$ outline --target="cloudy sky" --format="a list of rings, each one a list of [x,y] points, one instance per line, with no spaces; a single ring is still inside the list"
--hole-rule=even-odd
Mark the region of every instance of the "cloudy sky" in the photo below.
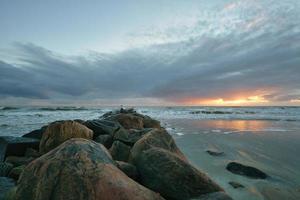
[[[25,1],[9,0],[0,0],[0,104],[34,105],[59,104],[116,105],[120,104],[129,105],[300,105],[300,0],[188,0],[184,1],[167,0],[153,1],[139,0],[116,1],[110,0],[65,1],[55,0],[48,1],[30,0]]]

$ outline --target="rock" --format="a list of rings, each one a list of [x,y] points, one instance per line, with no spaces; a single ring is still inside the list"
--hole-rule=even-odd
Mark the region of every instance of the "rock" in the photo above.
[[[216,156],[223,156],[224,154],[224,152],[215,151],[211,150],[206,150],[206,151],[209,155]]]
[[[161,126],[159,121],[151,118],[151,117],[137,113],[134,109],[126,109],[120,108],[122,109],[115,111],[106,113],[101,117],[104,119],[105,119],[113,121],[117,121],[126,129],[133,129],[152,128],[161,128]]]
[[[229,183],[233,188],[244,188],[244,185],[241,184],[237,182],[231,181],[227,183]]]
[[[118,168],[126,174],[126,175],[134,180],[138,180],[139,175],[138,174],[137,170],[135,166],[129,163],[121,161],[116,161],[117,165]]]
[[[113,135],[121,129],[122,129],[121,125],[118,122],[105,120],[101,119],[103,120],[89,120],[82,124],[84,125],[90,129],[94,132],[94,139],[100,135],[108,135],[115,136]]]
[[[134,159],[134,163],[138,170],[140,176],[140,180],[141,184],[154,191],[158,192],[167,199],[181,200],[188,199],[200,196],[200,195],[214,192],[223,191],[223,189],[215,183],[206,175],[194,167],[174,153],[161,148],[152,147],[152,148],[143,151]]]
[[[226,167],[227,170],[234,174],[236,174],[249,177],[250,178],[260,179],[264,179],[268,177],[269,176],[260,170],[253,167],[244,165],[236,162],[230,162]]]
[[[0,199],[4,199],[4,195],[11,189],[15,186],[15,183],[13,179],[6,177],[0,177]]]
[[[42,137],[42,136],[48,125],[44,126],[42,128],[35,130],[32,131],[28,133],[23,135],[22,137],[31,138],[39,139],[39,141]]]
[[[110,135],[100,135],[94,139],[94,141],[102,144],[108,149],[112,146],[113,141],[113,137]]]
[[[9,177],[17,181],[18,180],[20,175],[23,171],[25,167],[25,165],[21,165],[21,166],[16,167],[12,169],[8,175],[8,177]]]
[[[11,169],[13,168],[13,164],[5,162],[0,162],[0,177],[5,176],[7,176]]]
[[[36,150],[31,148],[27,148],[25,152],[25,157],[32,157],[36,158],[40,156],[41,154]]]
[[[144,128],[161,128],[160,122],[157,120],[153,119],[148,116],[144,116],[143,119],[143,124]]]
[[[111,154],[113,159],[115,160],[122,161],[128,161],[128,159],[130,152],[130,148],[131,150],[130,146],[127,145],[119,141],[114,141],[111,148],[109,150],[110,154]]]
[[[114,136],[114,139],[117,140],[121,141],[126,144],[132,146],[147,133],[154,129],[148,128],[140,130],[133,129],[126,131],[121,131],[117,132]]]
[[[251,178],[260,179],[265,179],[269,176],[260,170],[256,168],[249,166],[244,165],[236,162],[231,162],[227,165],[226,169],[231,172],[235,174],[246,176]]]
[[[34,200],[58,200],[62,199],[91,200],[108,200],[112,199],[117,200],[158,200],[163,199],[159,195],[140,185],[128,177],[115,166],[112,159],[104,146],[93,141],[80,138],[75,138],[67,141],[51,151],[38,158],[29,164],[21,175],[19,179],[15,200],[27,199]]]
[[[234,200],[224,192],[213,192],[215,193],[204,194],[206,195],[201,195],[200,197],[191,199],[192,200]]]
[[[93,137],[93,131],[88,128],[85,126],[80,124],[80,123],[69,120],[70,121],[64,121],[52,123],[48,126],[44,133],[40,142],[40,153],[45,153],[53,149],[61,144],[67,140],[73,138],[79,138],[92,139]]]
[[[39,141],[38,139],[28,138],[19,137],[7,136],[0,136],[0,162],[4,161],[4,159],[8,156],[24,156],[25,152],[27,148],[32,148],[38,150],[39,146]]]
[[[111,116],[105,119],[108,119],[106,120],[116,121],[120,123],[125,129],[143,129],[144,125],[143,123],[143,119],[141,117],[130,114],[127,114],[122,113],[118,114]]]
[[[16,167],[22,165],[26,165],[35,159],[31,157],[22,157],[12,156],[8,156],[5,161],[14,165],[14,167]]]
[[[164,149],[174,153],[182,159],[186,161],[187,161],[186,157],[183,154],[179,149],[175,143],[175,142],[171,135],[164,129],[152,129],[151,131],[146,134],[139,140],[135,143],[131,150],[131,152],[129,160],[130,162],[134,162],[134,158],[138,156],[142,152],[147,150],[153,147],[156,147]]]

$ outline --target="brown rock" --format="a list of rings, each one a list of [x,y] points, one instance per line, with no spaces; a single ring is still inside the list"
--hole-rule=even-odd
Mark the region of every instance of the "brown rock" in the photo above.
[[[158,192],[167,199],[183,200],[192,198],[197,197],[201,195],[210,193],[214,192],[223,191],[223,189],[214,182],[205,174],[201,172],[187,162],[182,159],[176,154],[161,148],[152,147],[151,149],[145,150],[135,157],[134,158],[134,163],[137,168],[140,175],[140,181],[143,185],[152,190]]]
[[[131,129],[127,131],[121,131],[117,132],[114,136],[114,139],[117,140],[122,141],[122,142],[131,146],[132,146],[147,133],[151,131],[153,129],[149,128],[146,128],[141,130]]]
[[[26,199],[35,200],[60,200],[65,199],[88,200],[142,200],[156,200],[163,199],[159,195],[140,185],[128,177],[116,167],[114,166],[114,162],[103,145],[97,143],[86,139],[76,138],[67,141],[51,151],[35,160],[27,166],[21,175],[15,197],[16,200]]]
[[[80,123],[73,121],[69,120],[71,121],[63,121],[52,123],[48,126],[44,133],[40,142],[40,151],[41,153],[45,153],[53,149],[61,144],[67,140],[73,138],[79,138],[92,139],[93,137],[93,131],[89,129],[85,126],[80,124]]]
[[[133,158],[138,156],[142,151],[145,151],[153,147],[161,148],[169,151],[176,154],[178,156],[182,159],[186,161],[188,160],[186,158],[177,146],[174,140],[170,134],[164,129],[152,129],[151,131],[146,134],[139,140],[135,143],[131,150],[131,152],[129,160],[131,162]]]
[[[148,116],[144,116],[143,119],[144,128],[161,128],[160,122],[158,120],[152,119],[152,118]]]
[[[144,126],[143,122],[143,118],[138,116],[136,116],[132,114],[127,114],[121,113],[119,114],[118,114],[108,117],[107,120],[117,121],[118,122],[126,129],[142,129]]]

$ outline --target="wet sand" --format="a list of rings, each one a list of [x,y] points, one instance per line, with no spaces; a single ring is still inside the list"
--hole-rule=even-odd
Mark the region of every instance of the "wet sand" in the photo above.
[[[204,171],[217,182],[235,199],[251,200],[264,199],[280,200],[285,199],[300,199],[300,124],[296,122],[278,121],[248,120],[203,120],[178,119],[174,120],[165,120],[169,127],[175,128],[175,130],[171,130],[178,145],[191,161],[194,164]],[[253,179],[233,174],[226,170],[226,166],[231,160],[255,167],[267,173],[270,177],[264,180]],[[224,152],[224,156],[211,156],[204,150],[215,150]],[[245,186],[245,188],[234,189],[228,182],[235,181]]]

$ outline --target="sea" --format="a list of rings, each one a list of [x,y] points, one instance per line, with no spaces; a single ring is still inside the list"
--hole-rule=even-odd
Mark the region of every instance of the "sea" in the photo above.
[[[233,199],[254,200],[278,200],[287,199],[296,200],[300,199],[300,107],[284,107],[279,107],[135,107],[136,111],[159,120],[174,138],[177,144],[193,165],[209,175],[215,181],[222,186]],[[0,107],[0,136],[20,136],[26,133],[39,128],[53,121],[68,119],[80,119],[85,120],[96,119],[108,111],[118,109],[118,107],[76,107],[62,106],[60,107]],[[226,165],[233,161],[258,168],[270,176],[266,179],[253,179],[234,174],[226,170]],[[223,156],[213,156],[208,154],[206,150],[224,152]],[[233,181],[242,184],[243,188],[234,188],[228,183]]]

